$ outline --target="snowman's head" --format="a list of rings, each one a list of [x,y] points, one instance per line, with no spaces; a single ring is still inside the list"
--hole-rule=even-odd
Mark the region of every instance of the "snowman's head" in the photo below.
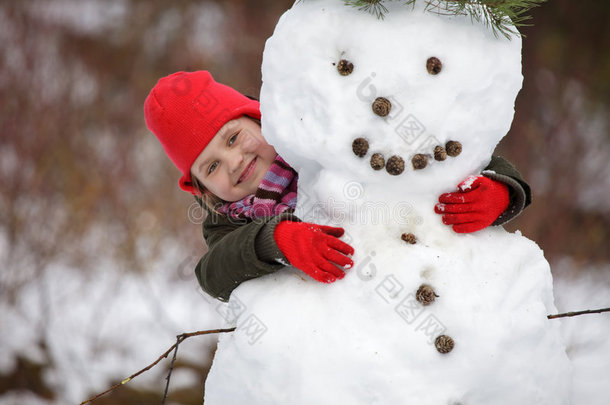
[[[515,35],[511,40],[495,35],[489,27],[471,20],[470,16],[447,16],[425,10],[421,0],[411,7],[395,1],[382,3],[389,10],[384,19],[345,4],[342,0],[307,0],[296,3],[281,19],[265,48],[263,66],[263,85],[261,94],[263,131],[266,138],[297,171],[326,169],[336,171],[363,183],[383,183],[404,185],[411,193],[454,186],[468,175],[478,172],[487,164],[496,145],[509,130],[514,112],[514,102],[522,83],[521,66],[521,39]]]

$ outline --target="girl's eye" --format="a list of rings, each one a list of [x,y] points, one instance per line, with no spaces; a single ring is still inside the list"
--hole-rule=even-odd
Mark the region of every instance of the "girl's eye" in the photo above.
[[[213,162],[210,166],[208,170],[208,174],[210,174],[215,170],[218,165],[218,162]]]
[[[237,139],[238,135],[239,134],[236,134],[234,135],[230,138],[228,143],[230,147]]]

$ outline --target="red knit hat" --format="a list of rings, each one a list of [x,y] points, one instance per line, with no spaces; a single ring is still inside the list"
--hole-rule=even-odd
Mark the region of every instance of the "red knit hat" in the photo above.
[[[182,173],[179,184],[183,190],[196,194],[191,180],[190,171],[192,164],[224,124],[231,120],[244,115],[260,120],[259,102],[246,97],[232,88],[216,82],[208,71],[198,71],[196,72],[178,72],[160,79],[151,91],[144,103],[144,113],[148,129],[156,135],[168,156]]]

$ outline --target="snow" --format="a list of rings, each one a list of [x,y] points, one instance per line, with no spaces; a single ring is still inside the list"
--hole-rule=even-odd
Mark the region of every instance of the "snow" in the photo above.
[[[345,227],[347,240],[355,248],[354,267],[345,278],[330,285],[315,282],[294,268],[242,284],[233,294],[229,305],[240,309],[232,319],[237,328],[235,334],[222,336],[206,385],[206,404],[236,403],[261,404],[349,403],[354,404],[567,404],[571,388],[571,369],[560,327],[545,317],[555,311],[550,267],[538,245],[517,233],[511,234],[496,226],[473,234],[456,234],[432,211],[440,193],[452,191],[468,176],[478,174],[486,166],[497,143],[508,132],[514,113],[514,100],[522,84],[520,38],[496,38],[486,26],[474,24],[467,16],[449,17],[423,12],[422,1],[411,8],[397,2],[384,2],[389,11],[384,20],[332,0],[297,2],[280,20],[265,48],[261,97],[263,135],[299,173],[299,200],[295,214],[306,221]],[[404,158],[406,171],[398,175],[373,170],[368,163],[373,153]],[[431,151],[450,141],[459,141],[463,148],[461,155],[435,162]],[[422,306],[414,295],[422,284],[431,285],[439,297],[431,305]],[[389,99],[393,107],[387,117],[376,116],[370,108],[377,97]],[[364,159],[352,153],[352,141],[364,136],[371,147]],[[449,335],[455,343],[453,350],[442,355],[434,345],[437,337]],[[420,171],[411,167],[411,158],[418,153],[430,156],[428,166]],[[430,75],[425,64],[432,55],[443,61],[442,72]],[[337,65],[343,58],[354,64],[354,71],[346,76],[338,74]],[[418,242],[411,246],[400,239],[403,233],[414,233]]]
[[[55,318],[61,315],[70,319],[49,322],[45,329],[49,336],[55,336],[51,355],[56,358],[66,354],[72,362],[64,361],[46,377],[60,385],[71,377],[72,395],[65,392],[54,401],[47,401],[29,393],[11,391],[0,396],[0,404],[50,405],[54,404],[79,403],[89,394],[106,389],[110,383],[127,376],[150,363],[174,342],[173,335],[183,331],[219,327],[221,323],[219,312],[229,319],[229,307],[199,294],[196,281],[190,278],[186,268],[195,259],[187,255],[180,262],[175,272],[155,276],[137,275],[131,280],[154,286],[154,291],[173,291],[172,300],[183,302],[169,313],[176,318],[177,329],[162,326],[144,310],[114,314],[105,317],[106,321],[118,325],[102,334],[91,333],[92,327],[81,318],[96,312],[97,300],[82,301],[82,294],[51,288],[51,295],[61,295],[62,299],[53,300],[50,311]],[[604,405],[609,394],[610,378],[605,371],[610,367],[610,341],[606,338],[610,333],[610,314],[595,314],[558,320],[568,345],[568,354],[574,365],[574,390],[571,405]],[[24,354],[31,360],[44,361],[44,354],[32,338],[39,329],[38,315],[41,310],[35,305],[28,307],[28,303],[34,303],[41,285],[33,286],[24,293],[17,307],[3,304],[0,313],[1,334],[0,343],[6,355],[0,358],[0,373],[8,371],[12,365],[16,354]],[[583,276],[569,275],[581,266],[567,258],[552,267],[558,273],[554,280],[558,312],[609,306],[607,299],[610,294],[610,265],[582,269]],[[57,277],[56,286],[67,279],[85,291],[111,291],[121,277],[114,264],[104,270],[111,273],[112,277],[88,278],[76,269],[63,268],[53,272],[51,279]],[[181,346],[178,358],[207,356],[207,347],[215,345],[216,337],[200,343],[200,337],[187,340]],[[146,384],[162,392],[163,375],[153,369],[150,376],[144,375],[129,383],[139,385],[147,377]],[[177,389],[188,384],[195,385],[194,376],[177,370],[173,373],[171,389]],[[125,335],[122,328],[127,325],[139,325],[145,338]],[[365,281],[370,262],[362,261],[354,271]],[[126,301],[125,290],[119,290],[116,295],[108,298],[108,303]],[[148,306],[149,299],[140,295],[131,298],[137,306]],[[0,252],[6,252],[5,234],[0,233]],[[205,320],[187,320],[195,314]],[[117,348],[110,346],[115,342],[123,342]],[[383,286],[391,287],[389,279]],[[168,300],[163,297],[156,297],[163,302]],[[126,352],[131,360],[123,359]],[[83,321],[87,332],[83,333]]]
[[[152,264],[144,274],[134,274],[107,260],[99,259],[98,264],[91,272],[57,263],[50,263],[41,274],[29,279],[12,303],[5,299],[0,300],[0,345],[7,354],[0,359],[0,374],[10,372],[18,355],[42,364],[49,362],[51,366],[44,372],[44,380],[57,395],[56,401],[43,403],[80,403],[94,393],[103,391],[115,382],[121,380],[151,363],[174,343],[176,335],[197,330],[216,329],[221,323],[221,313],[225,305],[202,293],[192,271],[197,257],[187,254],[176,242],[165,241],[163,258]],[[200,336],[183,343],[179,356],[191,356],[204,363],[217,337]],[[156,389],[163,384],[166,371],[161,366],[140,376],[130,384]],[[0,404],[27,403],[40,403],[17,392],[8,392],[0,398]],[[184,372],[178,372],[173,376],[171,389],[192,383],[194,377]],[[2,238],[0,253],[6,259],[7,243]],[[43,350],[39,344],[41,339],[47,344],[47,350]],[[7,278],[5,273],[4,286],[10,285],[12,278]],[[8,273],[17,271],[17,267],[9,267]]]
[[[610,367],[610,341],[607,337],[610,333],[610,313],[592,314],[560,319],[562,332],[567,342],[567,353],[572,362],[574,368],[573,383],[573,390],[570,404],[575,405],[599,405],[606,404],[610,395],[610,375],[606,372]],[[568,258],[565,258],[554,265],[554,270],[557,275],[555,282],[555,294],[559,313],[580,310],[606,308],[610,306],[610,263],[603,266],[592,266],[585,269],[581,274],[575,275],[574,270],[579,268],[579,264]]]
[[[478,177],[479,176],[472,175],[470,176],[468,176],[464,182],[460,184],[459,189],[462,191],[466,191],[470,189]]]

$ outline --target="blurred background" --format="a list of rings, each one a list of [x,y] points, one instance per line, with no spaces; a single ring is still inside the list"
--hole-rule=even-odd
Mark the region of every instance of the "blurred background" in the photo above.
[[[191,197],[177,188],[178,173],[144,125],[142,106],[147,93],[160,77],[181,70],[209,69],[217,80],[255,97],[260,91],[262,51],[280,15],[292,5],[292,0],[155,1],[135,0],[0,0],[0,351],[0,404],[54,404],[77,403],[149,364],[165,351],[179,333],[221,327],[219,304],[201,293],[191,269],[205,251],[200,228],[201,215]],[[608,280],[610,265],[610,133],[608,128],[610,93],[610,2],[553,0],[532,12],[534,26],[522,28],[524,86],[517,100],[514,126],[495,152],[513,161],[533,188],[534,203],[506,229],[518,230],[541,246],[557,277],[567,280],[556,291],[558,306],[588,305],[598,298],[610,305],[610,296],[591,289]],[[198,337],[182,343],[170,390],[170,404],[201,404],[204,382],[215,347],[216,337]],[[144,404],[161,402],[168,361],[95,404]],[[592,299],[580,302],[558,295],[577,280],[587,280],[581,289]]]

